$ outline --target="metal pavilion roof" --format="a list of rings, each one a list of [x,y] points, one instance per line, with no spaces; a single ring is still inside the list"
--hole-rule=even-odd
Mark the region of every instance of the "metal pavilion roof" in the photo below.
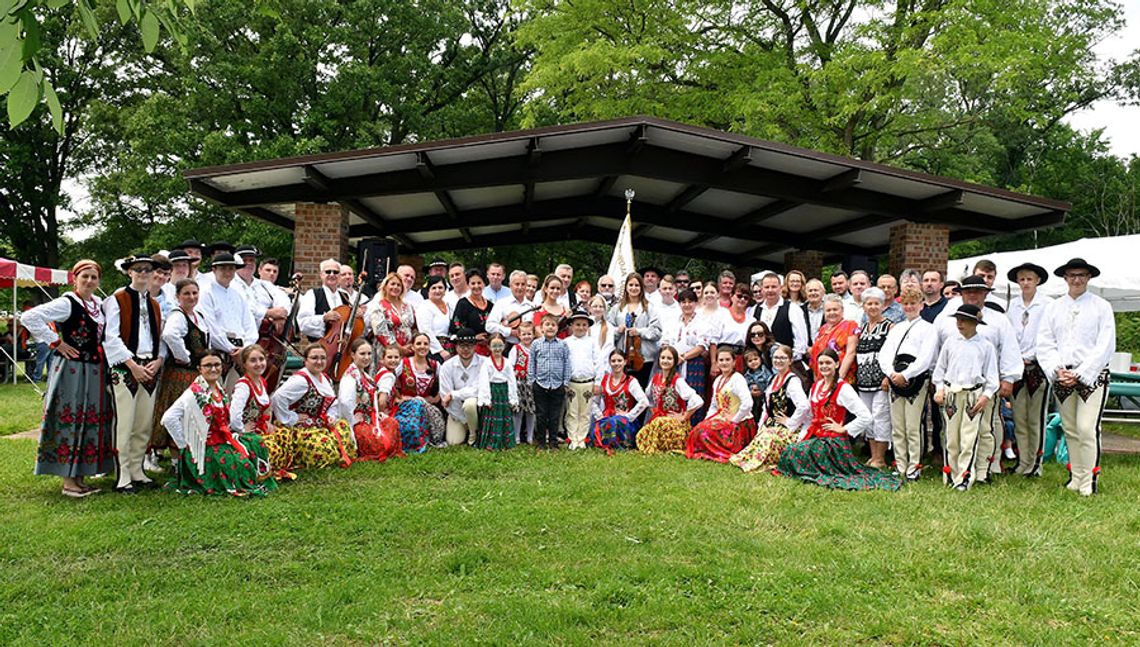
[[[195,169],[184,173],[195,196],[292,230],[295,202],[338,202],[350,211],[350,238],[391,237],[408,252],[417,253],[577,239],[612,244],[625,212],[624,189],[633,188],[634,248],[683,255],[741,266],[781,266],[785,250],[818,249],[830,257],[852,254],[881,254],[889,249],[889,228],[902,221],[947,224],[955,241],[1058,225],[1070,204],[650,117],[629,118],[492,134],[464,138]]]

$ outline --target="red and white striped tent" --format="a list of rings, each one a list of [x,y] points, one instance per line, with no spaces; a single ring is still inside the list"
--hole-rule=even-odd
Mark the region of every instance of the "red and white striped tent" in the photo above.
[[[21,263],[12,260],[0,258],[0,288],[12,288],[12,312],[14,316],[18,312],[17,301],[18,289],[22,287],[37,287],[66,285],[70,283],[69,272],[65,270],[46,268]],[[14,368],[16,363],[18,334],[13,326],[13,345],[10,359]],[[13,383],[15,383],[16,371],[12,369],[11,373]]]
[[[47,286],[65,285],[69,283],[69,272],[65,270],[45,268],[19,263],[12,260],[0,258],[0,288],[20,287]]]

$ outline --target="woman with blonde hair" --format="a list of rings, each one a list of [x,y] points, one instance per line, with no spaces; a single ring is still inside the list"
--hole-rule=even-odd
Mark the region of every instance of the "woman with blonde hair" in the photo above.
[[[403,357],[412,355],[411,344],[412,337],[416,331],[416,317],[414,308],[403,300],[405,288],[402,278],[395,273],[389,273],[380,284],[376,297],[368,304],[365,315],[365,319],[377,342],[384,346],[398,346]]]

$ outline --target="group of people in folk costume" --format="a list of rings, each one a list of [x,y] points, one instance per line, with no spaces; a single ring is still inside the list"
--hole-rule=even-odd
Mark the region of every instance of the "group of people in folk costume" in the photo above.
[[[302,470],[377,461],[459,444],[495,451],[529,443],[540,449],[633,449],[650,454],[671,452],[843,489],[897,489],[938,461],[945,484],[963,491],[1003,473],[1002,460],[1016,461],[1010,470],[1030,478],[1041,474],[1045,413],[1054,405],[1060,412],[1071,458],[1068,488],[1083,495],[1095,493],[1100,472],[1100,425],[1116,331],[1110,306],[1086,288],[1099,269],[1077,258],[1052,272],[1068,283],[1068,295],[1051,301],[1036,291],[1051,275],[1033,263],[1008,270],[1022,292],[1004,305],[991,292],[997,268],[983,260],[972,275],[951,283],[936,269],[872,277],[864,271],[832,273],[830,289],[797,271],[764,274],[750,285],[726,270],[706,282],[649,266],[627,276],[575,281],[569,264],[544,277],[492,263],[485,271],[434,260],[422,280],[409,264],[378,280],[372,298],[356,292],[354,269],[330,258],[320,264],[320,286],[291,296],[279,285],[280,263],[252,247],[189,240],[167,253],[129,256],[115,263],[130,284],[100,299],[101,266],[87,259],[72,267],[74,290],[23,314],[23,326],[53,350],[35,473],[62,476],[64,496],[82,498],[100,491],[85,479],[113,473],[113,491],[129,493],[153,486],[167,456],[173,473],[164,488],[183,493],[265,495]],[[290,325],[301,333],[300,368],[282,381],[282,357],[262,347],[265,333]],[[348,366],[334,368],[326,346],[313,342],[348,323],[359,316],[366,332],[338,350]],[[1012,404],[1013,434],[1005,436],[1002,401]],[[864,440],[870,460],[857,459],[851,440]]]

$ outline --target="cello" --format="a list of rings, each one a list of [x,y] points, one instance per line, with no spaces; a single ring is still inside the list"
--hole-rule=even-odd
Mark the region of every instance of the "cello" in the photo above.
[[[364,336],[367,331],[363,318],[357,316],[364,282],[368,272],[360,271],[356,284],[356,295],[351,306],[342,305],[330,310],[341,315],[338,325],[331,326],[328,332],[317,342],[324,348],[329,359],[325,372],[336,384],[351,362],[351,354],[346,351],[355,340]],[[366,255],[364,265],[368,264]]]
[[[297,272],[290,279],[290,287],[294,295],[293,303],[290,312],[283,322],[274,322],[267,319],[262,322],[258,343],[266,352],[267,358],[267,365],[264,377],[270,393],[275,390],[281,378],[289,351],[299,355],[293,346],[296,329],[295,323],[299,307],[301,282],[304,274]]]

